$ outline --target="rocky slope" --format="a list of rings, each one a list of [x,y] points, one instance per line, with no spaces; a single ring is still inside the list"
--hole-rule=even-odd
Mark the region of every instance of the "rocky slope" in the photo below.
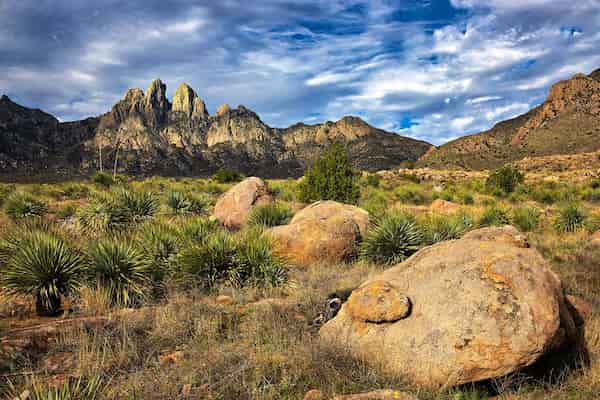
[[[462,137],[429,152],[421,158],[417,164],[424,167],[481,169],[497,167],[505,163],[530,157],[589,152],[600,149],[600,69],[589,75],[578,74],[570,79],[556,83],[551,89],[547,100],[541,105],[522,115],[510,120],[499,123],[490,130],[479,134]]]
[[[208,174],[224,166],[244,173],[273,177],[298,176],[332,141],[341,141],[347,145],[351,159],[357,167],[367,170],[376,170],[394,167],[406,160],[416,160],[431,148],[430,144],[376,129],[358,118],[346,117],[339,121],[313,125],[297,124],[286,129],[273,128],[263,123],[257,114],[241,105],[234,109],[225,104],[212,116],[208,114],[204,103],[192,88],[185,84],[178,86],[171,103],[166,95],[166,86],[159,80],[154,80],[145,92],[140,89],[131,89],[107,114],[81,121],[62,123],[49,114],[17,105],[5,96],[0,101],[0,172],[5,174],[41,172],[73,174],[96,171],[101,161],[105,169],[112,169],[116,161],[118,171],[137,174]]]

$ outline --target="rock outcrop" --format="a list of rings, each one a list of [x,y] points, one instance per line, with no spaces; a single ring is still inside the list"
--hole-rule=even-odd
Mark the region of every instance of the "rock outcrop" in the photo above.
[[[154,80],[145,92],[140,89],[130,89],[110,111],[99,117],[77,122],[61,123],[49,114],[19,106],[4,96],[0,102],[0,139],[3,145],[0,149],[0,173],[13,174],[17,168],[25,173],[63,170],[64,174],[88,173],[99,169],[101,163],[105,169],[112,169],[116,163],[118,172],[134,174],[183,174],[206,175],[224,167],[249,175],[259,175],[267,177],[297,177],[334,141],[342,141],[347,147],[351,161],[358,168],[373,171],[397,166],[404,160],[415,160],[428,150],[432,145],[374,128],[356,117],[347,117],[339,121],[315,125],[298,124],[284,129],[268,127],[258,115],[244,106],[233,108],[226,104],[220,107],[214,116],[210,116],[203,100],[185,83],[178,87],[170,104],[166,94],[166,86],[161,80]]]
[[[322,201],[314,203],[297,213],[292,219],[288,225],[280,226],[269,229],[265,234],[271,238],[276,253],[300,265],[305,266],[319,262],[344,262],[356,254],[357,247],[369,224],[369,214],[360,208],[331,201]]]
[[[423,249],[404,262],[371,278],[354,291],[336,316],[321,328],[320,335],[323,340],[393,374],[426,387],[451,386],[503,376],[532,364],[542,356],[568,344],[580,341],[581,337],[559,280],[539,253],[524,242],[519,232],[510,226],[475,231],[459,240],[443,242]]]
[[[256,177],[250,177],[237,184],[221,196],[218,200],[214,208],[213,215],[218,220],[227,228],[231,230],[236,230],[241,228],[246,222],[252,211],[255,207],[269,204],[274,201],[265,182],[261,179]]]

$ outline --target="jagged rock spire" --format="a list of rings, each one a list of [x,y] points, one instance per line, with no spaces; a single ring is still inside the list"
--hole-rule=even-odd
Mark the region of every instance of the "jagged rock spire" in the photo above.
[[[221,116],[226,114],[230,112],[231,108],[230,108],[229,104],[225,103],[219,107],[216,113],[217,116]]]
[[[175,112],[180,112],[186,114],[188,118],[206,119],[209,115],[206,109],[205,103],[200,99],[192,88],[184,82],[177,89],[173,98],[172,111]]]
[[[160,125],[166,122],[167,114],[170,108],[169,102],[166,96],[166,85],[159,79],[155,79],[148,88],[145,93],[145,110],[148,118],[148,122],[155,125]]]

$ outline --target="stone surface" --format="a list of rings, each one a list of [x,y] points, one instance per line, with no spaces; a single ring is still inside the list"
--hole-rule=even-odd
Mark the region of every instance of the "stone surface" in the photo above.
[[[220,295],[216,297],[215,302],[220,305],[229,306],[234,304],[236,302],[235,301],[231,296],[225,295]]]
[[[288,259],[301,265],[308,265],[319,262],[343,262],[354,256],[362,236],[360,232],[365,232],[369,223],[369,216],[367,212],[359,208],[331,201],[323,201],[314,203],[297,213],[292,219],[288,225],[280,226],[269,229],[266,233],[272,240],[274,249],[276,253]]]
[[[394,390],[386,389],[373,391],[356,394],[340,395],[334,397],[334,400],[418,400],[418,398],[408,393]]]
[[[506,240],[517,232],[511,227],[475,231],[459,240],[443,242],[423,249],[404,262],[373,277],[353,292],[352,297],[363,292],[370,292],[367,303],[375,302],[376,306],[357,313],[355,304],[350,300],[343,305],[338,315],[321,328],[320,335],[323,340],[393,374],[406,378],[416,384],[428,387],[452,386],[502,376],[532,364],[544,354],[569,342],[578,340],[579,334],[566,302],[561,283],[543,258],[535,249],[522,246],[518,240]],[[401,319],[395,320],[401,313],[389,311],[394,322],[367,322],[386,314],[379,305],[394,304],[393,300],[405,297],[411,300],[411,311]],[[364,318],[373,314],[376,318]]]
[[[195,91],[185,83],[182,83],[177,89],[173,97],[172,112],[180,112],[187,116],[187,118],[192,118],[205,119],[209,116],[204,103],[197,95]]]
[[[461,207],[460,205],[446,200],[440,199],[435,199],[430,206],[430,209],[435,212],[445,214],[450,214],[458,211]]]
[[[313,390],[309,390],[305,395],[303,399],[306,400],[325,400],[325,398],[323,394],[320,390],[316,389],[311,389]]]
[[[504,242],[519,247],[525,248],[530,247],[527,237],[517,229],[509,224],[501,227],[488,227],[475,230],[466,233],[463,237],[463,239],[468,239],[484,241]]]
[[[213,215],[227,228],[233,230],[240,229],[246,222],[250,214],[255,207],[272,203],[274,200],[270,193],[266,184],[262,179],[255,177],[250,177],[237,184],[221,196],[215,205]]]

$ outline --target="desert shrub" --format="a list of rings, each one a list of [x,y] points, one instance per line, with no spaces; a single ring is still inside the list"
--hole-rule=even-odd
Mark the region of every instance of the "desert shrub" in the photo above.
[[[447,240],[458,239],[473,226],[473,222],[470,216],[464,212],[449,216],[439,215],[429,215],[423,218],[418,221],[424,236],[424,243],[428,244],[432,244]]]
[[[80,199],[85,197],[89,195],[89,190],[88,186],[82,184],[72,183],[64,186],[61,191],[61,195],[69,199],[75,200]]]
[[[585,189],[582,194],[582,199],[591,202],[600,202],[600,188],[588,188],[590,189]]]
[[[596,178],[594,178],[590,183],[590,187],[593,189],[600,189],[600,179]]]
[[[213,176],[213,180],[219,183],[231,183],[240,181],[242,179],[242,175],[235,171],[230,169],[220,168]]]
[[[280,203],[276,203],[255,207],[252,211],[247,222],[251,225],[266,227],[271,227],[288,224],[292,216],[292,211],[284,205]]]
[[[168,194],[167,199],[167,205],[171,210],[175,214],[183,215],[188,214],[199,214],[203,212],[207,204],[206,200],[188,193],[186,194],[181,192],[173,191]]]
[[[62,219],[67,219],[72,217],[76,215],[77,209],[74,205],[70,204],[67,204],[59,209],[56,214],[57,218]]]
[[[508,212],[504,209],[495,205],[486,208],[480,218],[478,222],[478,226],[500,226],[505,225],[510,223]]]
[[[229,276],[230,281],[236,286],[251,285],[265,287],[275,287],[284,283],[287,279],[287,269],[283,259],[273,254],[270,241],[258,231],[252,230],[243,237],[238,245],[234,262],[235,266]]]
[[[19,243],[8,260],[1,279],[2,286],[11,293],[34,296],[36,300],[36,308],[39,315],[55,315],[59,312],[61,305],[61,297],[67,295],[77,289],[81,283],[85,265],[82,255],[64,240],[51,232],[37,231],[26,232],[24,237],[13,238],[10,242]]]
[[[586,227],[587,212],[579,204],[575,203],[568,203],[560,208],[554,222],[554,226],[557,231],[565,233],[575,232]]]
[[[293,179],[286,179],[288,180],[270,182],[270,187],[273,193],[279,200],[288,201],[295,201],[298,196],[298,187],[297,182]]]
[[[490,173],[490,174],[486,181],[486,187],[488,191],[493,192],[499,190],[506,194],[511,193],[515,190],[518,185],[524,182],[525,176],[516,166],[507,165]]]
[[[157,213],[159,206],[158,200],[152,192],[125,190],[120,190],[114,198],[110,207],[112,208],[112,212],[123,216],[127,223],[138,223],[152,217]]]
[[[518,227],[522,231],[526,232],[531,231],[537,228],[539,224],[540,212],[538,208],[527,206],[514,208],[510,219],[512,224]]]
[[[89,270],[89,278],[91,282],[96,282],[102,287],[109,291],[113,305],[124,306],[138,305],[146,296],[149,283],[148,271],[150,263],[149,259],[135,246],[131,242],[118,237],[110,239],[105,239],[92,246],[89,252],[90,265]]]
[[[412,173],[398,173],[396,176],[400,179],[408,181],[413,183],[418,184],[422,181],[421,180],[416,174]]]
[[[4,207],[5,212],[12,220],[17,220],[34,217],[42,217],[48,212],[48,205],[43,201],[31,195],[20,193],[13,193],[6,201]]]
[[[559,199],[559,194],[555,190],[545,187],[539,187],[535,188],[531,188],[529,192],[530,197],[535,201],[541,203],[550,205],[556,203]]]
[[[372,262],[384,264],[393,264],[403,260],[411,255],[419,249],[423,241],[423,235],[414,218],[409,215],[399,213],[386,215],[376,222],[372,228],[366,235],[361,246],[360,251],[361,258]]]
[[[115,180],[111,174],[104,172],[97,172],[92,175],[91,179],[93,183],[97,184],[104,187],[109,187],[115,184]]]
[[[372,187],[377,188],[379,187],[381,182],[381,178],[379,175],[375,174],[368,174],[363,178],[361,182],[362,182],[364,186],[368,186]]]
[[[218,283],[231,280],[230,273],[236,268],[235,260],[236,246],[234,241],[230,234],[222,230],[218,230],[203,238],[203,241],[184,248],[179,254],[177,260],[179,280],[186,283],[195,282],[205,289],[211,289]],[[233,280],[237,279],[234,275]]]
[[[109,199],[104,197],[95,197],[84,207],[79,209],[77,212],[77,219],[82,228],[86,231],[92,233],[100,233],[108,229],[116,228],[118,226],[123,223],[123,222],[110,212]]]
[[[8,197],[13,194],[16,190],[16,189],[15,185],[9,184],[11,185],[5,184],[0,184],[0,206],[2,206]]]
[[[428,200],[422,189],[417,185],[405,185],[397,188],[394,192],[396,199],[404,203],[417,204],[425,204]]]
[[[363,192],[359,205],[362,208],[369,212],[372,218],[377,219],[383,216],[388,210],[390,201],[388,192],[385,192],[379,189],[371,189]]]
[[[454,197],[453,193],[447,190],[445,190],[441,192],[437,192],[432,195],[432,198],[433,200],[440,199],[447,201],[454,201]]]
[[[356,172],[352,167],[348,158],[348,154],[340,143],[336,142],[316,161],[316,163],[306,171],[304,178],[299,184],[300,200],[304,202],[312,202],[320,200],[332,200],[345,203],[355,204],[358,200],[360,193],[359,187],[357,183],[358,177]]]
[[[466,205],[470,205],[474,204],[474,197],[471,193],[467,192],[461,192],[458,197],[460,203]]]

